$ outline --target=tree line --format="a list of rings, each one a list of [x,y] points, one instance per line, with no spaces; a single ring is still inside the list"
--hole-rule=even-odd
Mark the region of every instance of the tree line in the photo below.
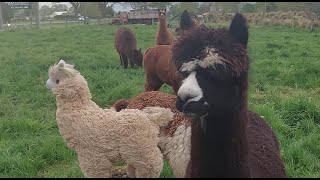
[[[91,17],[98,17],[102,18],[109,17],[113,17],[115,13],[113,9],[114,5],[118,4],[124,7],[129,7],[133,9],[165,8],[167,8],[167,14],[172,17],[180,13],[185,10],[190,11],[194,13],[202,14],[211,10],[215,10],[220,11],[223,13],[228,13],[241,12],[245,13],[264,12],[287,11],[310,11],[316,13],[319,18],[320,12],[320,2],[258,2],[254,3],[234,2],[68,2],[72,5],[69,9],[65,4],[61,4],[58,2],[53,2],[51,7],[45,5],[40,7],[39,12],[42,17],[51,15],[53,12],[62,11],[67,11],[72,14],[77,15],[86,13],[86,16]],[[7,5],[0,1],[2,4],[1,8],[2,12],[2,16],[5,23],[9,21],[14,17],[14,11],[19,11],[12,9]],[[25,16],[32,16],[32,9],[24,9],[22,14]]]

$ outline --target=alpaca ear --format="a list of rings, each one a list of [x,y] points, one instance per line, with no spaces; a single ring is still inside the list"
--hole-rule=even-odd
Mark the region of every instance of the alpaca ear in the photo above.
[[[248,27],[246,19],[242,14],[238,13],[236,13],[230,25],[229,32],[231,34],[241,43],[246,47],[247,47],[248,37]]]
[[[63,68],[65,64],[65,61],[61,59],[58,63],[59,67]]]
[[[166,8],[164,8],[165,13],[166,12]]]
[[[141,52],[141,48],[140,47],[139,52]]]

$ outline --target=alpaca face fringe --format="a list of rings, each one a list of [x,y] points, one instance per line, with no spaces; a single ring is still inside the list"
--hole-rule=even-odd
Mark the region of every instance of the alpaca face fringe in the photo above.
[[[203,50],[204,55],[205,54],[207,55],[203,58],[202,59],[192,58],[193,60],[186,63],[183,63],[180,69],[181,72],[189,72],[189,73],[193,71],[198,67],[205,68],[211,68],[209,67],[215,68],[215,65],[220,64],[225,66],[225,60],[220,56],[215,48],[211,48],[207,47]]]

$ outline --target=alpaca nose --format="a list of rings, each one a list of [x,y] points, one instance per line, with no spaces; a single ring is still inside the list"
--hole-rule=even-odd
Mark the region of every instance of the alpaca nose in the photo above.
[[[203,97],[201,98],[197,101],[188,101],[193,98],[192,97],[188,98],[186,98],[183,100],[178,96],[177,95],[176,103],[176,107],[178,111],[188,114],[195,114],[193,115],[201,116],[207,114],[209,109],[209,105],[208,104]]]
[[[186,101],[184,101],[178,96],[177,95],[176,104],[176,108],[178,111],[183,112],[183,105],[184,105]]]

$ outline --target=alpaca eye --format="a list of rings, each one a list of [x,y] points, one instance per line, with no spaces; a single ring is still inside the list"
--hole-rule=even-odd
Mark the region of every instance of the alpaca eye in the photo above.
[[[59,80],[56,80],[56,84],[59,84]]]

